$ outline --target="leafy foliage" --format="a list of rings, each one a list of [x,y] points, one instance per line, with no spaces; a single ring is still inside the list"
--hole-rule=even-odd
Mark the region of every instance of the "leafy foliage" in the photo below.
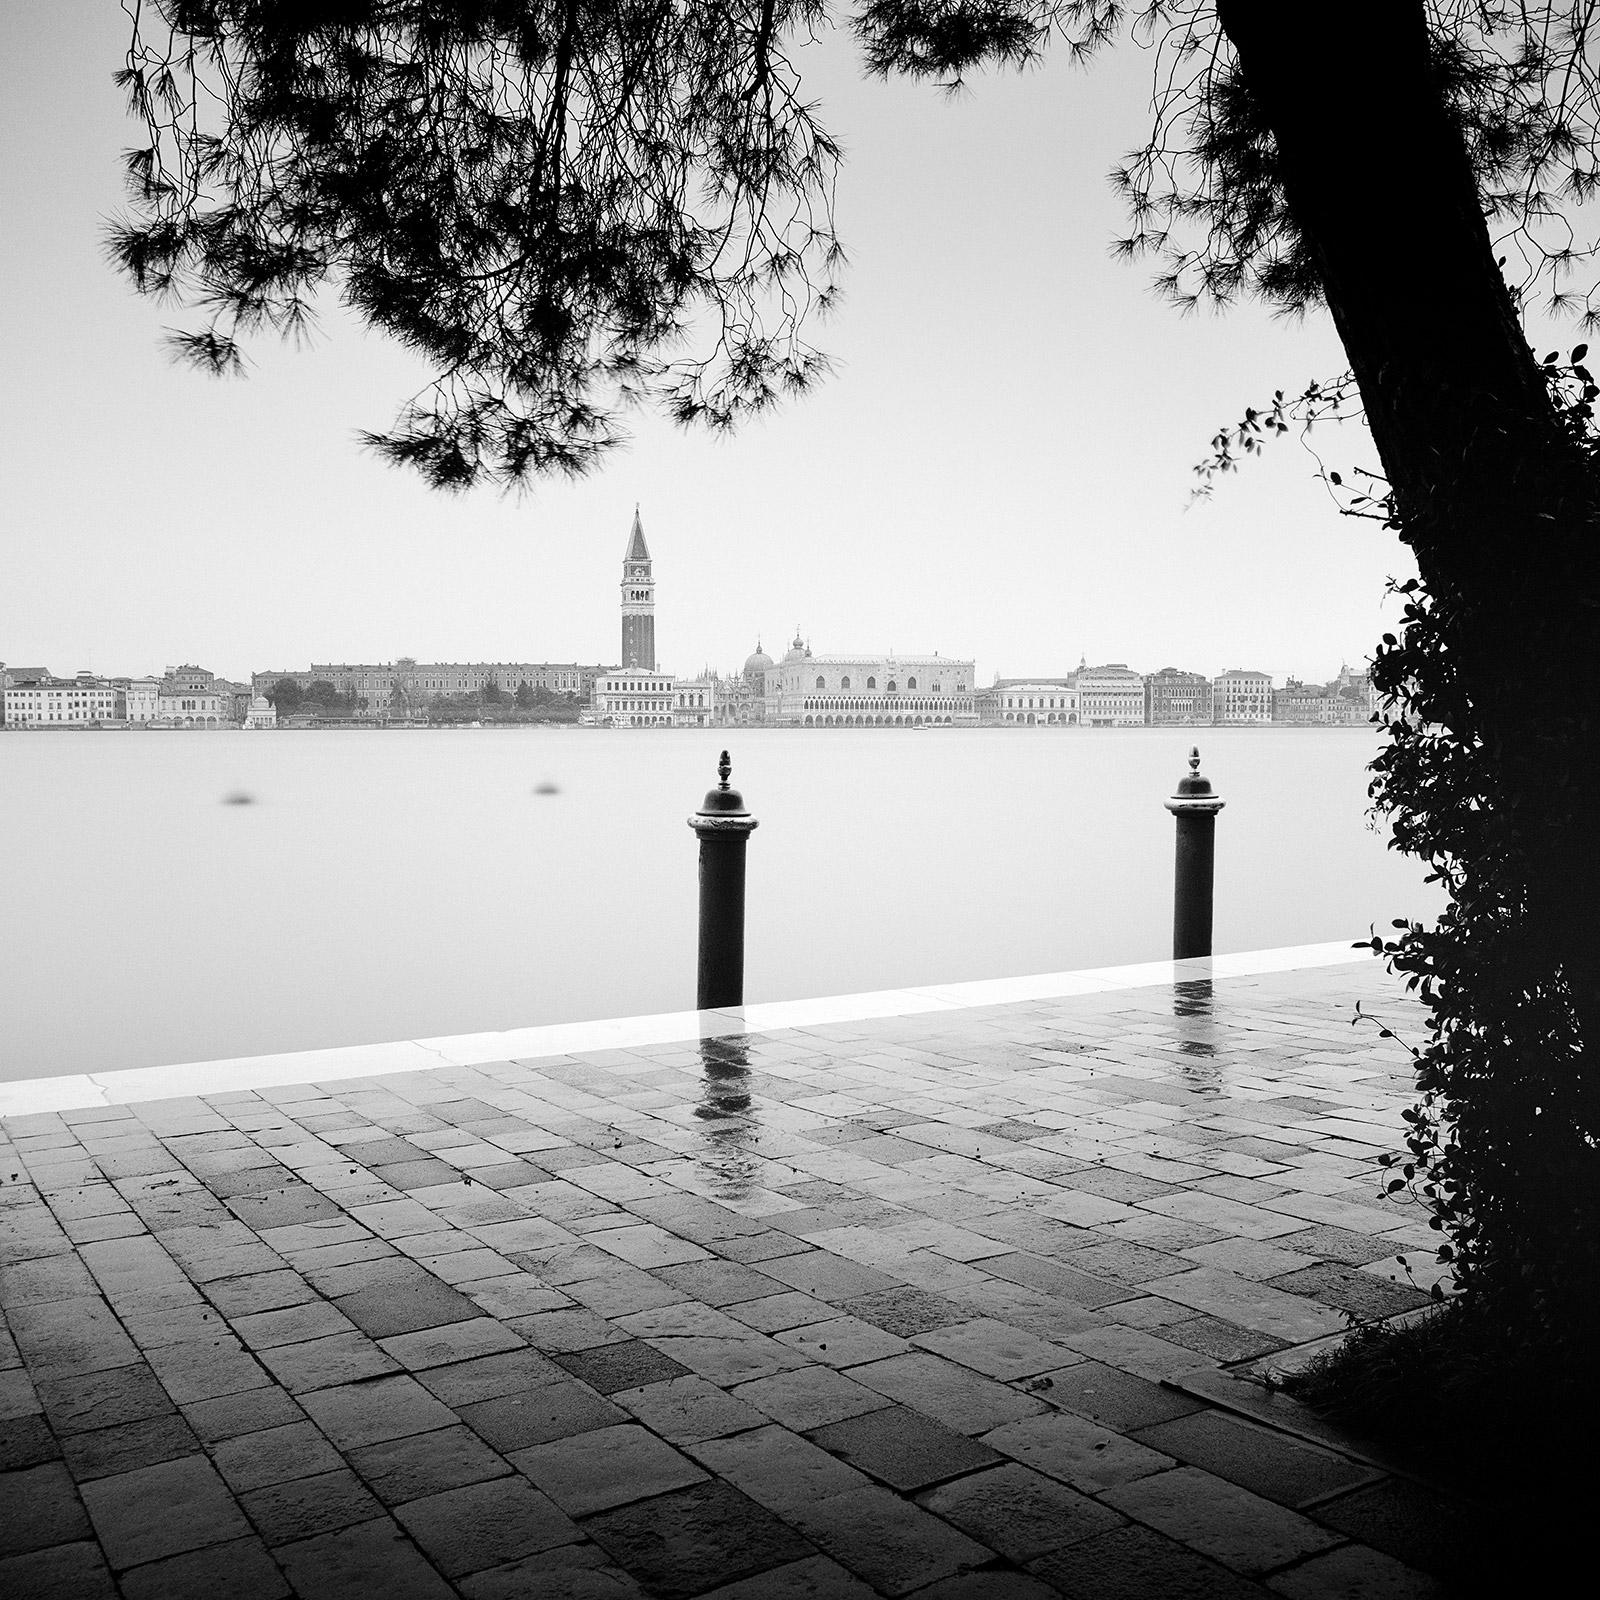
[[[1402,919],[1370,942],[1430,1008],[1430,1034],[1414,1054],[1420,1100],[1407,1114],[1403,1152],[1384,1157],[1386,1193],[1409,1191],[1424,1204],[1468,1317],[1472,1383],[1492,1350],[1547,1371],[1552,1351],[1569,1353],[1590,1337],[1600,1306],[1600,1093],[1584,1069],[1584,998],[1593,976],[1573,969],[1567,924],[1549,887],[1581,866],[1570,850],[1589,833],[1596,727],[1585,696],[1564,692],[1562,679],[1593,651],[1592,620],[1584,610],[1573,623],[1551,606],[1543,566],[1508,561],[1492,619],[1468,590],[1440,573],[1390,586],[1403,605],[1398,631],[1384,634],[1372,664],[1387,740],[1372,766],[1373,809],[1391,824],[1390,846],[1423,859],[1450,899],[1436,926]],[[1252,409],[1213,439],[1212,454],[1197,467],[1204,489],[1298,422],[1304,439],[1318,425],[1359,417],[1359,397],[1347,376]],[[1553,351],[1540,364],[1561,429],[1600,468],[1600,442],[1594,412],[1600,393],[1580,344],[1563,360]],[[1403,534],[1407,530],[1381,477],[1360,468],[1361,493],[1325,466],[1320,473],[1347,515],[1380,518]],[[1502,649],[1492,684],[1465,666],[1482,658],[1490,629]],[[1383,1365],[1412,1346],[1370,1341],[1360,1348]],[[1512,654],[1502,646],[1519,635],[1538,637],[1538,650]],[[1334,1408],[1358,1404],[1369,1422],[1383,1410],[1356,1397]],[[1347,1381],[1365,1383],[1359,1361]]]
[[[524,681],[511,694],[490,683],[480,690],[430,696],[422,710],[427,722],[440,724],[576,723],[581,711],[577,695],[554,691],[543,685],[531,685]]]
[[[676,419],[721,428],[811,385],[828,370],[807,325],[834,302],[842,253],[831,219],[839,150],[801,95],[798,51],[835,18],[828,0],[122,0],[133,24],[122,84],[146,138],[125,157],[134,213],[112,232],[111,255],[139,289],[198,307],[206,324],[171,335],[175,354],[214,374],[243,371],[245,339],[263,330],[307,338],[324,290],[431,363],[437,376],[370,445],[443,488],[587,470],[621,439],[626,408],[657,401]],[[1029,66],[1056,40],[1081,62],[1121,39],[1153,52],[1153,135],[1116,170],[1133,223],[1119,250],[1160,262],[1160,284],[1185,307],[1255,292],[1292,311],[1318,299],[1317,266],[1283,195],[1273,139],[1246,87],[1211,0],[866,0],[851,21],[869,71],[956,83],[976,68]],[[1596,318],[1592,287],[1573,282],[1596,248],[1572,228],[1570,211],[1600,184],[1595,143],[1600,97],[1586,47],[1596,0],[1518,6],[1487,0],[1431,0],[1436,69],[1474,161],[1486,210],[1552,305]]]
[[[807,317],[831,303],[840,253],[829,216],[838,151],[803,101],[782,44],[822,22],[822,0],[692,0],[142,0],[126,0],[134,30],[122,84],[148,139],[125,158],[135,214],[112,233],[112,256],[140,290],[197,304],[207,326],[175,336],[176,353],[215,373],[240,370],[243,338],[264,329],[301,338],[312,328],[317,294],[331,287],[365,320],[420,353],[438,376],[371,445],[443,488],[589,468],[621,437],[620,410],[652,397],[678,418],[723,426],[815,381],[826,363],[802,336]]]
[[[305,698],[305,693],[297,679],[285,677],[278,680],[266,691],[266,696],[279,713],[286,714],[298,710]]]
[[[1431,1035],[1416,1053],[1419,1096],[1389,1188],[1410,1187],[1427,1202],[1442,1239],[1438,1254],[1507,1350],[1537,1345],[1581,1349],[1600,1310],[1600,1084],[1585,1070],[1585,1040],[1594,1038],[1594,951],[1575,953],[1573,890],[1587,892],[1597,728],[1587,694],[1570,692],[1570,668],[1593,653],[1593,612],[1550,605],[1546,560],[1504,564],[1496,615],[1488,616],[1472,591],[1441,572],[1397,586],[1404,603],[1400,633],[1385,633],[1373,663],[1373,682],[1384,692],[1387,743],[1372,765],[1371,799],[1392,823],[1392,846],[1423,859],[1450,897],[1435,927],[1397,921],[1394,937],[1372,941],[1431,1008]],[[1565,365],[1552,352],[1543,368],[1566,427],[1600,468],[1600,441],[1591,425],[1596,389],[1579,346]],[[1552,530],[1555,570],[1582,571],[1588,529]],[[1502,642],[1521,630],[1538,646],[1512,655]],[[1470,669],[1498,651],[1500,669],[1495,678]]]
[[[1362,419],[1360,397],[1353,374],[1347,372],[1328,382],[1313,380],[1299,393],[1288,397],[1282,389],[1275,392],[1268,406],[1247,408],[1238,424],[1221,429],[1211,440],[1211,453],[1193,469],[1200,481],[1193,493],[1196,499],[1210,499],[1218,478],[1237,471],[1242,461],[1260,453],[1264,446],[1299,425],[1300,442],[1318,461],[1318,474],[1333,493],[1340,512],[1379,520],[1393,527],[1392,497],[1382,489],[1382,479],[1366,468],[1353,469],[1369,486],[1369,492],[1359,494],[1347,487],[1341,472],[1325,467],[1311,444],[1311,432],[1320,423],[1343,423]]]
[[[1159,285],[1184,308],[1257,294],[1291,312],[1321,299],[1316,260],[1284,196],[1276,147],[1222,26],[1227,0],[868,0],[856,22],[871,71],[933,78],[954,86],[978,66],[1028,66],[1057,39],[1081,62],[1118,40],[1133,40],[1153,52],[1153,125],[1150,140],[1121,163],[1112,177],[1128,202],[1133,227],[1117,247],[1128,258],[1151,257],[1160,263]],[[1600,186],[1600,86],[1593,57],[1594,0],[1515,5],[1493,0],[1431,0],[1426,9],[1439,83],[1479,179],[1481,198],[1505,248],[1517,254],[1526,287],[1541,286],[1552,308],[1600,321],[1593,287],[1573,284],[1600,242],[1577,235],[1570,213]],[[1329,117],[1353,114],[1348,107],[1329,106]]]

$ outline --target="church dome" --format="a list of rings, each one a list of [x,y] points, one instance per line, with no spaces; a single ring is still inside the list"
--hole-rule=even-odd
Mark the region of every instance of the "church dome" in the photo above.
[[[785,663],[808,658],[811,653],[805,644],[798,630],[784,659]]]
[[[747,658],[742,669],[742,674],[745,679],[757,683],[764,683],[764,674],[776,664],[763,650],[759,641],[756,650]]]

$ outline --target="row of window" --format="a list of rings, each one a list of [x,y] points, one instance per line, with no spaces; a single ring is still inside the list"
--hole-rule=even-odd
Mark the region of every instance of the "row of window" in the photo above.
[[[804,727],[895,726],[955,725],[950,716],[893,715],[869,715],[860,716],[807,715],[804,719]]]
[[[852,679],[846,675],[841,678],[839,688],[841,692],[849,692],[852,687]],[[910,692],[918,690],[918,682],[916,676],[909,676],[906,682],[906,691]],[[815,680],[814,689],[821,691],[827,688],[825,677],[818,675]],[[891,679],[886,682],[885,690],[889,693],[898,693],[897,680]],[[866,690],[876,690],[878,686],[875,676],[868,676],[865,685]],[[935,693],[943,692],[940,683],[933,683],[930,690]],[[964,683],[958,682],[955,687],[957,692],[964,690]]]
[[[824,699],[809,698],[804,701],[802,709],[861,709],[884,708],[904,710],[909,709],[970,709],[971,701],[958,702],[952,698],[907,700],[891,702],[883,698],[870,699],[863,696],[846,700],[840,697],[831,697]]]
[[[557,690],[574,689],[579,685],[579,674],[568,672],[542,675],[533,679],[523,675],[512,680],[497,672],[467,674],[453,679],[415,677],[400,679],[388,674],[368,676],[358,676],[333,673],[325,677],[319,674],[287,674],[281,675],[306,684],[320,680],[330,682],[341,692],[353,692],[370,695],[425,690],[448,691],[453,690],[482,689],[493,685],[509,691],[519,686],[554,686]],[[257,680],[262,692],[269,690],[279,679],[259,674]]]

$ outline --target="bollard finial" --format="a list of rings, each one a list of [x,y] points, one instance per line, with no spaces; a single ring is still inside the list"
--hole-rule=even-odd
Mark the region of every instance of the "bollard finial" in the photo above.
[[[1211,781],[1200,773],[1200,753],[1197,745],[1191,747],[1187,762],[1188,770],[1177,783],[1176,792],[1166,803],[1168,809],[1174,811],[1199,809],[1212,811],[1221,810],[1223,802],[1215,793]]]
[[[724,749],[720,754],[717,768],[719,783],[707,792],[700,811],[689,819],[690,826],[699,829],[709,827],[723,829],[737,821],[737,826],[746,830],[756,825],[746,809],[743,797],[739,791],[729,787],[732,767],[730,752]]]

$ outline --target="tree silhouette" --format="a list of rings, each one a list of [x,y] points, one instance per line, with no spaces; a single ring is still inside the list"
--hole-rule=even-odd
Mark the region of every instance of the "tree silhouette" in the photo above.
[[[1589,0],[1144,0],[865,0],[851,21],[869,69],[951,85],[980,67],[1026,65],[1055,44],[1081,59],[1130,40],[1152,50],[1156,88],[1150,140],[1117,173],[1132,220],[1122,251],[1154,259],[1165,290],[1184,306],[1255,294],[1291,312],[1324,305],[1339,332],[1390,490],[1384,508],[1415,553],[1423,581],[1375,663],[1392,737],[1376,765],[1375,797],[1452,893],[1438,930],[1405,928],[1389,952],[1434,1007],[1409,1158],[1396,1181],[1417,1183],[1447,1230],[1462,1286],[1508,1330],[1579,1339],[1600,1311],[1600,1113],[1585,1046],[1600,1036],[1600,853],[1591,844],[1600,744],[1587,692],[1600,591],[1591,571],[1600,496],[1580,352],[1575,405],[1528,348],[1518,315],[1526,302],[1596,316],[1581,206],[1600,182]],[[178,348],[214,371],[238,366],[241,338],[263,327],[296,334],[324,288],[434,363],[437,381],[373,446],[443,487],[587,469],[616,441],[619,410],[651,400],[680,420],[725,427],[825,372],[807,325],[833,299],[840,252],[830,213],[839,152],[800,93],[799,55],[834,13],[817,0],[157,0],[137,9],[124,84],[148,140],[127,159],[135,214],[114,233],[113,254],[141,289],[178,295],[207,315]]]

